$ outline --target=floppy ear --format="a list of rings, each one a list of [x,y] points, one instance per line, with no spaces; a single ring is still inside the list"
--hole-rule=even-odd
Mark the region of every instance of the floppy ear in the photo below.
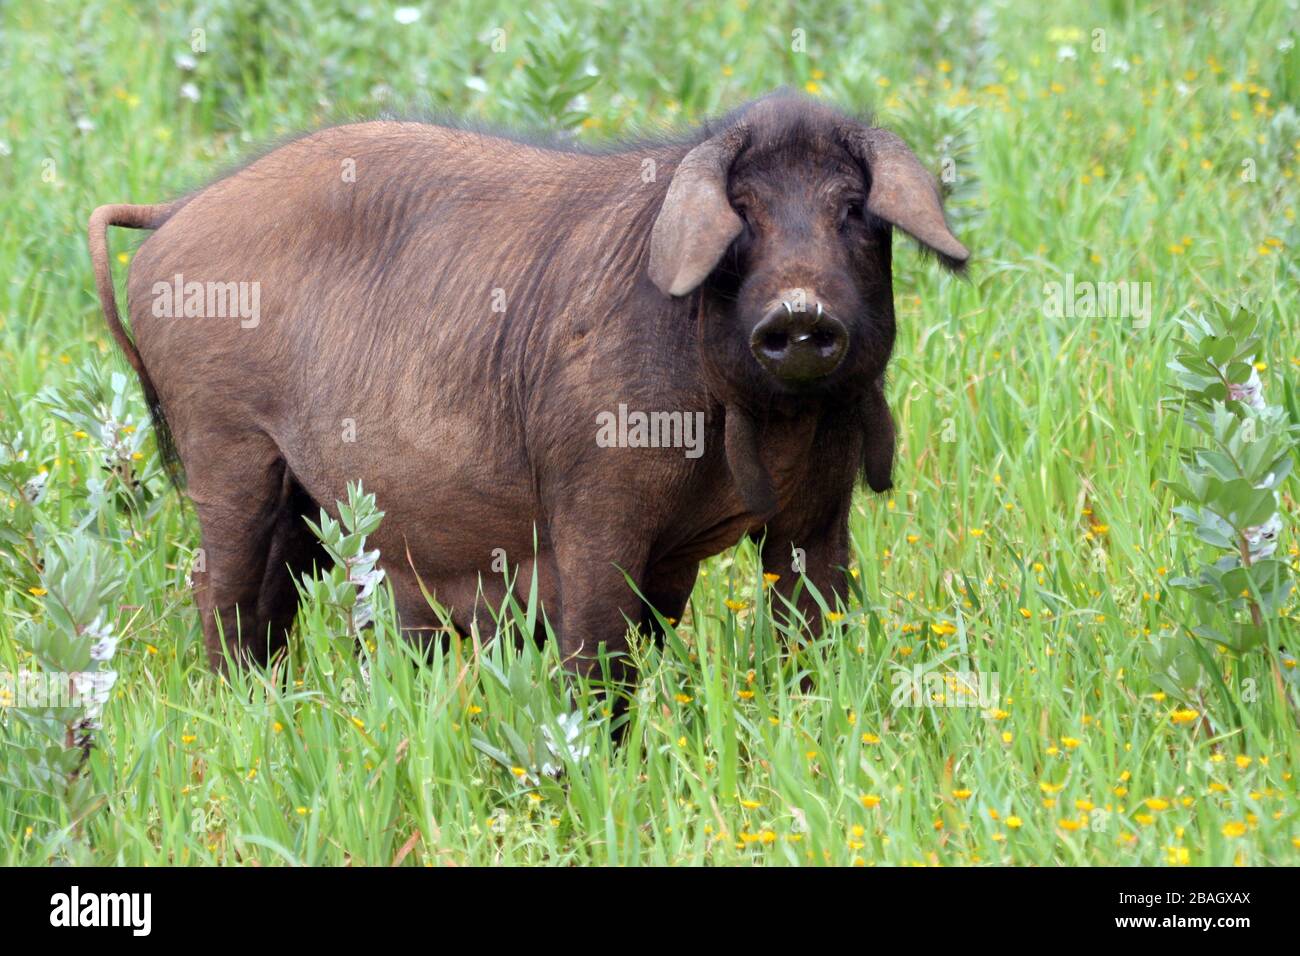
[[[651,233],[648,272],[650,279],[665,295],[682,296],[696,288],[710,273],[743,227],[742,221],[732,208],[727,198],[727,178],[730,167],[743,143],[743,131],[732,128],[694,147],[677,166]]]
[[[865,206],[870,212],[907,233],[938,254],[946,265],[954,269],[964,267],[970,252],[948,229],[943,213],[941,199],[934,180],[907,145],[895,134],[884,129],[856,126],[843,131],[844,145],[869,173],[871,182]]]

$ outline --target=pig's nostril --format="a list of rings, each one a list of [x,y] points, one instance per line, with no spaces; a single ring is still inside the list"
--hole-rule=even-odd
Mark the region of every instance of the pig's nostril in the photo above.
[[[840,338],[833,329],[825,326],[821,326],[813,330],[810,337],[812,344],[820,350],[824,350],[839,346]]]
[[[788,347],[790,343],[790,338],[789,334],[783,331],[772,331],[763,335],[761,339],[761,347],[766,351],[770,353],[777,354],[784,352]]]

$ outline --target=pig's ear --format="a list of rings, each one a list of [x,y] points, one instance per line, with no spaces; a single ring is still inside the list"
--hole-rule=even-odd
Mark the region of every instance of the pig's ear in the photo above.
[[[690,150],[677,167],[651,232],[648,268],[649,279],[667,296],[682,296],[696,288],[712,271],[744,225],[727,200],[727,181],[729,170],[743,142],[743,133],[734,128],[709,139]]]
[[[866,170],[871,179],[865,208],[873,214],[907,233],[938,255],[947,267],[960,270],[969,259],[969,251],[949,230],[944,217],[940,195],[934,180],[902,139],[887,130],[863,126],[855,126],[841,132],[844,145]]]

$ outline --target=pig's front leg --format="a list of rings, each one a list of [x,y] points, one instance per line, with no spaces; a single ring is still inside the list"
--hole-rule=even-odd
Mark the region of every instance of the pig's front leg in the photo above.
[[[851,496],[846,495],[843,505],[819,521],[810,521],[804,515],[780,513],[768,524],[762,550],[764,573],[778,575],[773,587],[783,601],[774,596],[773,605],[778,614],[785,612],[785,601],[793,601],[809,625],[810,632],[815,636],[821,634],[822,622],[821,611],[807,584],[813,584],[832,612],[839,605],[847,604],[848,592],[845,576],[849,560],[848,509]]]
[[[642,603],[624,573],[640,586],[644,577],[646,550],[639,540],[643,532],[631,529],[603,527],[592,530],[590,513],[580,520],[552,522],[552,537],[559,579],[559,615],[551,617],[558,633],[563,661],[570,672],[599,677],[599,657],[602,647],[609,656],[609,677],[622,683],[634,679],[634,671],[627,657],[627,630],[641,620]]]

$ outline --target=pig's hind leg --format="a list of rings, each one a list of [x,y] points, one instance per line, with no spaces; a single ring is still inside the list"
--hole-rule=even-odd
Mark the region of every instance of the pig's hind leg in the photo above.
[[[224,669],[226,651],[235,661],[265,665],[284,644],[286,632],[293,622],[297,605],[294,575],[326,560],[301,518],[312,504],[291,477],[275,444],[259,432],[206,445],[220,451],[198,460],[181,449],[189,481],[189,494],[195,506],[202,534],[203,568],[194,572],[194,583],[207,651],[214,669]]]
[[[332,560],[306,522],[307,517],[317,523],[320,519],[320,508],[286,469],[283,478],[281,495],[269,544],[266,564],[257,600],[257,617],[259,629],[266,629],[268,642],[267,657],[273,657],[283,646],[296,617],[299,602],[296,581],[317,569],[326,570],[332,565]]]
[[[642,623],[646,632],[661,643],[666,636],[658,618],[665,618],[669,625],[676,625],[680,620],[690,599],[698,573],[698,562],[689,561],[677,564],[657,565],[648,570],[642,592],[647,607],[643,610]]]

